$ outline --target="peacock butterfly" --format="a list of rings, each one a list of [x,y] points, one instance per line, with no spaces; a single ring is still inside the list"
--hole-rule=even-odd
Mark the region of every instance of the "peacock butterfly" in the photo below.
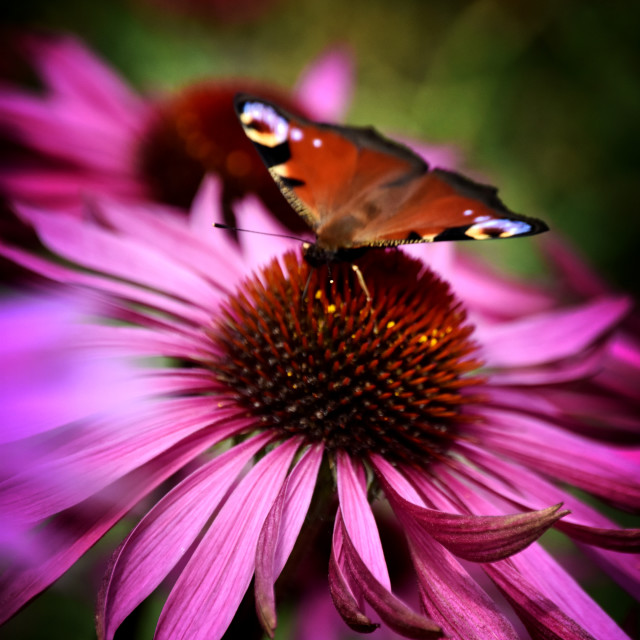
[[[305,245],[305,258],[313,266],[336,260],[353,261],[369,248],[451,240],[476,240],[528,236],[549,230],[543,221],[510,212],[498,198],[496,188],[477,183],[459,174],[438,168],[432,169],[410,149],[381,135],[373,127],[351,127],[313,122],[291,114],[277,105],[253,96],[240,94],[235,97],[235,108],[245,133],[252,142],[284,196],[317,235],[316,244]]]

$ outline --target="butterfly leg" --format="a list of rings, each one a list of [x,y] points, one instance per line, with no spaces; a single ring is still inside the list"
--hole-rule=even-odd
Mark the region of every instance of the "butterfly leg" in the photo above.
[[[355,263],[351,265],[352,270],[354,271],[359,282],[361,286],[367,300],[367,303],[370,303],[372,298],[368,289],[365,282],[362,272]]]

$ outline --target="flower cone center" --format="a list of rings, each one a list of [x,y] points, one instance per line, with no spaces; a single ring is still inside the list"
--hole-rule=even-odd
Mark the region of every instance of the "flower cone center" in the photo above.
[[[369,302],[350,265],[341,264],[313,269],[294,253],[285,254],[281,264],[274,260],[261,274],[244,283],[236,295],[230,299],[221,320],[211,333],[220,355],[211,366],[222,389],[255,417],[260,427],[276,429],[287,435],[303,434],[310,442],[321,442],[330,450],[344,449],[354,456],[377,452],[391,459],[425,463],[444,454],[454,440],[460,424],[471,419],[462,408],[477,399],[468,389],[481,381],[470,374],[480,365],[473,357],[472,327],[466,323],[466,315],[445,282],[399,251],[372,251],[357,261],[372,297]]]

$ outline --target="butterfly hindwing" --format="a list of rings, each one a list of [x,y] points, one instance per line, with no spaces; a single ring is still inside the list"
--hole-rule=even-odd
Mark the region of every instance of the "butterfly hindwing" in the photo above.
[[[518,215],[508,210],[498,198],[496,188],[476,183],[458,174],[439,169],[430,170],[425,162],[406,147],[385,138],[371,128],[345,127],[312,122],[292,115],[275,105],[257,98],[242,95],[236,97],[236,110],[246,134],[252,141],[285,197],[316,233],[318,247],[330,251],[361,247],[447,240],[464,240],[531,235],[548,229],[542,221]]]

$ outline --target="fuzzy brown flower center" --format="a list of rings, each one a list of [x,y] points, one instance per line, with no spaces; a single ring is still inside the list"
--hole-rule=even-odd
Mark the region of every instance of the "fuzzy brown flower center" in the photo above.
[[[205,82],[187,88],[172,98],[158,105],[138,151],[139,172],[154,197],[163,202],[185,208],[189,207],[206,172],[218,176],[223,184],[223,203],[227,210],[226,222],[233,225],[231,203],[249,193],[255,194],[291,229],[306,228],[300,218],[286,202],[240,125],[233,104],[234,96],[240,92],[250,92],[283,105],[293,113],[304,115],[285,93],[253,83]]]
[[[281,264],[275,261],[243,285],[229,303],[211,336],[220,353],[212,368],[222,389],[255,417],[260,427],[276,429],[287,435],[303,434],[309,442],[322,441],[328,450],[342,449],[359,456],[377,452],[390,459],[425,464],[444,455],[457,435],[460,424],[471,419],[462,406],[478,399],[467,389],[481,381],[470,375],[480,364],[471,357],[475,348],[469,337],[473,330],[446,283],[418,262],[397,251],[370,251],[358,263],[372,297],[369,303],[349,264],[332,265],[330,276],[326,266],[314,270],[293,253],[285,254]]]

